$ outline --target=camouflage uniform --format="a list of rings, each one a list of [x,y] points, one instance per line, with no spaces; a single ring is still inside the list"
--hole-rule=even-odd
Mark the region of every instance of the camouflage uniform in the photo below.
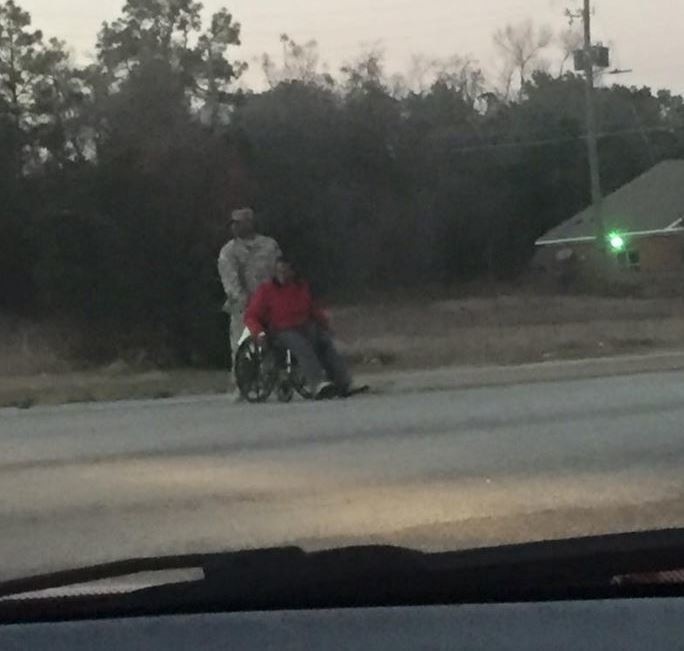
[[[249,299],[257,287],[274,276],[276,261],[281,254],[279,246],[274,239],[256,234],[253,238],[247,239],[236,238],[228,242],[220,252],[218,260],[218,270],[227,298],[224,309],[230,316],[231,324],[230,328],[231,346],[234,355],[244,331],[244,313]]]

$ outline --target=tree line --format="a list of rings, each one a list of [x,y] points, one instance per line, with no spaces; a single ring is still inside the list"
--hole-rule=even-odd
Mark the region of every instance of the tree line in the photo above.
[[[264,231],[276,237],[324,293],[354,295],[360,288],[384,289],[482,278],[512,278],[527,266],[537,237],[588,203],[583,78],[565,70],[551,71],[538,55],[549,42],[549,33],[527,24],[498,31],[494,40],[504,59],[501,79],[490,82],[472,59],[457,56],[438,62],[416,57],[406,77],[386,74],[380,52],[366,52],[333,74],[323,67],[315,42],[299,44],[283,35],[281,58],[263,57],[264,90],[249,90],[237,83],[247,67],[240,60],[240,25],[226,9],[204,20],[201,6],[192,0],[127,0],[118,19],[101,26],[93,64],[76,65],[67,54],[67,44],[45,37],[14,0],[0,4],[0,312],[38,319],[65,318],[86,333],[83,355],[95,358],[111,356],[115,347],[144,345],[181,362],[221,361],[225,348],[225,325],[218,310],[223,299],[215,268],[218,250],[228,237],[227,216],[234,207],[253,205]],[[603,183],[609,192],[661,159],[684,156],[684,104],[681,97],[666,90],[603,85],[597,92]]]

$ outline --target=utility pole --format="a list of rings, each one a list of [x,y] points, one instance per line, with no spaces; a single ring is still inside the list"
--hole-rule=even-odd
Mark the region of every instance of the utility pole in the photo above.
[[[597,141],[596,116],[594,98],[594,59],[591,35],[591,0],[584,0],[584,5],[582,13],[584,38],[584,51],[586,98],[586,113],[588,154],[590,173],[592,205],[598,249],[603,250],[605,245],[605,230],[602,211],[602,193],[600,177],[600,170]]]

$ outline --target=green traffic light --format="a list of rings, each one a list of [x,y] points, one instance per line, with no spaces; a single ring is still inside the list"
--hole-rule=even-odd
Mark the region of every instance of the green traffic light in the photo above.
[[[611,233],[609,236],[609,241],[611,248],[615,251],[620,251],[624,250],[625,246],[625,241],[623,237],[617,233]]]

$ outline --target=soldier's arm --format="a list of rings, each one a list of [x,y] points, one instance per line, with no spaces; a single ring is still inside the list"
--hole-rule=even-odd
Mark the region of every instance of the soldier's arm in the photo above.
[[[278,243],[275,239],[272,239],[271,256],[270,264],[271,270],[271,275],[275,275],[275,270],[277,261],[283,256],[282,252],[280,247]]]
[[[278,259],[282,257],[282,251],[277,241],[274,238],[273,242],[274,252],[274,264]]]
[[[233,247],[228,246],[222,250],[218,260],[218,269],[222,284],[229,303],[236,305],[244,305],[247,298],[245,290],[242,286],[240,278],[238,263],[233,251]]]

